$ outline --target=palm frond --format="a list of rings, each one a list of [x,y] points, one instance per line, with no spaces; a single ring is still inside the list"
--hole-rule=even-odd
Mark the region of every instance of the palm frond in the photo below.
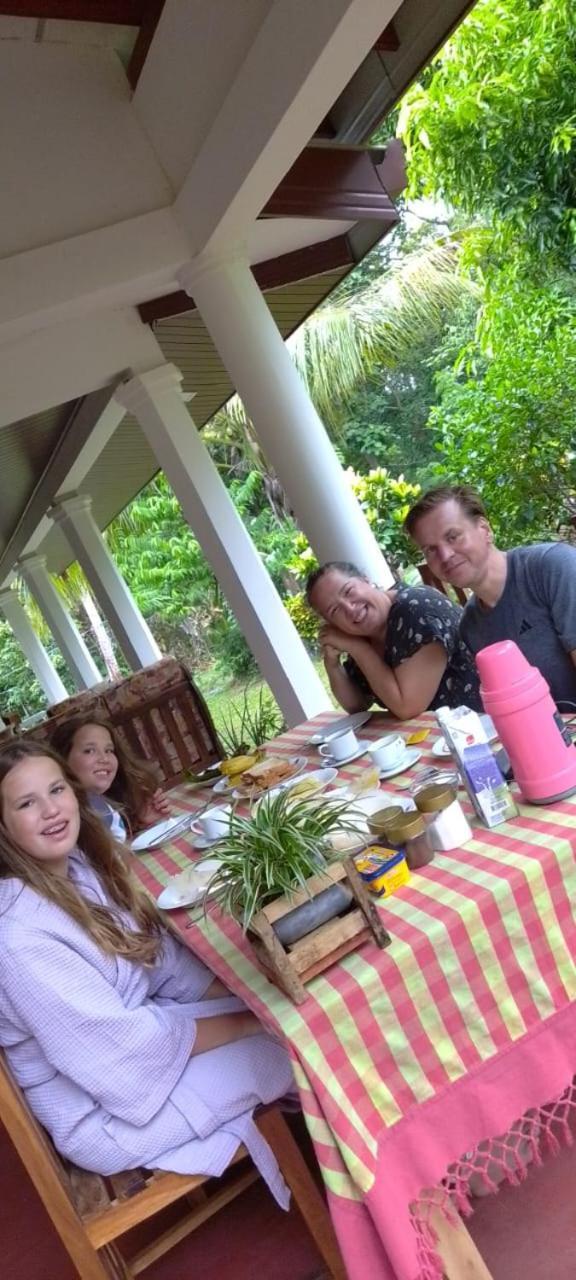
[[[336,301],[328,301],[309,317],[287,341],[287,347],[319,413],[328,426],[338,421],[337,407],[347,400],[359,384],[382,368],[393,368],[432,332],[440,330],[447,313],[459,305],[464,291],[474,292],[474,284],[460,270],[461,242],[452,236],[405,256],[392,268],[354,294]],[[222,443],[233,443],[245,450],[252,463],[261,469],[265,465],[258,442],[239,396],[234,394],[205,430],[206,438]]]

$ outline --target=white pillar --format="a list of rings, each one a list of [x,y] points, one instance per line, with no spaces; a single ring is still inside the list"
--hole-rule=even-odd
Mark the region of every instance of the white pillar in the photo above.
[[[231,253],[229,257],[199,259],[185,266],[179,274],[180,283],[193,298],[258,435],[265,454],[286,491],[295,514],[320,563],[332,560],[351,560],[378,585],[389,586],[394,578],[349,484],[322,423],[298,373],[244,256]]]
[[[75,557],[80,564],[129,664],[136,670],[158,661],[161,653],[121,574],[117,569],[91,511],[91,499],[86,495],[73,495],[63,498],[51,508],[49,515],[57,523],[61,525]]]
[[[116,398],[136,416],[181,505],[183,511],[218,579],[264,677],[270,685],[288,723],[294,724],[328,709],[331,704],[298,634],[201,439],[182,397],[180,386],[181,375],[174,365],[167,364],[145,374],[137,376],[116,391]]]
[[[45,556],[37,554],[23,556],[17,567],[28,586],[46,621],[56,643],[61,651],[78,690],[88,689],[101,681],[102,676],[74,622],[67,610],[48,572]]]
[[[68,698],[68,693],[44,647],[35,632],[14,590],[7,589],[0,592],[0,606],[16,639],[43,689],[49,704],[60,702]]]

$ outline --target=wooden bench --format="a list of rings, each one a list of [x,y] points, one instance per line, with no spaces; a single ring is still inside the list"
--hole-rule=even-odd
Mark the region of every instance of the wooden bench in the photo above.
[[[239,1149],[230,1165],[239,1168],[223,1181],[198,1175],[182,1175],[161,1171],[136,1169],[106,1178],[77,1168],[62,1159],[29,1108],[25,1096],[12,1077],[4,1056],[0,1051],[0,1117],[78,1273],[80,1280],[131,1280],[257,1180],[259,1175],[244,1148]],[[278,1107],[262,1108],[255,1121],[271,1147],[288,1186],[333,1280],[346,1280],[346,1273],[325,1202]],[[127,1260],[116,1244],[118,1238],[178,1200],[186,1200],[186,1211],[182,1218]]]

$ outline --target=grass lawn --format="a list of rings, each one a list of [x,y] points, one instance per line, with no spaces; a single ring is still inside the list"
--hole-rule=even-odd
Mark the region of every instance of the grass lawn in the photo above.
[[[215,725],[217,732],[221,732],[229,718],[234,716],[235,707],[241,713],[245,697],[249,708],[254,713],[257,709],[260,692],[264,690],[270,692],[266,682],[258,678],[242,680],[233,680],[226,684],[216,673],[212,667],[204,671],[195,673],[194,679],[206,701]],[[318,659],[313,662],[322,682],[332,699],[323,663]]]

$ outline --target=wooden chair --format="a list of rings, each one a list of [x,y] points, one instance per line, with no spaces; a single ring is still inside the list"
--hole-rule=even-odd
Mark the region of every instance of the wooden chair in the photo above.
[[[450,585],[448,591],[446,584],[434,575],[426,563],[417,566],[418,571],[424,584],[433,587],[449,597],[452,593],[463,607],[467,602],[468,596],[464,589]]]
[[[197,1227],[257,1180],[259,1174],[253,1166],[241,1166],[235,1179],[219,1181],[196,1175],[185,1176],[167,1172],[137,1169],[107,1178],[81,1170],[61,1159],[43,1128],[39,1125],[8,1068],[4,1055],[0,1053],[0,1117],[79,1275],[80,1280],[131,1280]],[[333,1280],[346,1280],[346,1273],[325,1202],[277,1105],[263,1110],[257,1115],[257,1124],[274,1153],[288,1186]],[[117,1238],[181,1198],[188,1202],[185,1216],[126,1261],[116,1244]],[[239,1165],[250,1158],[244,1148],[240,1148],[231,1163]]]

